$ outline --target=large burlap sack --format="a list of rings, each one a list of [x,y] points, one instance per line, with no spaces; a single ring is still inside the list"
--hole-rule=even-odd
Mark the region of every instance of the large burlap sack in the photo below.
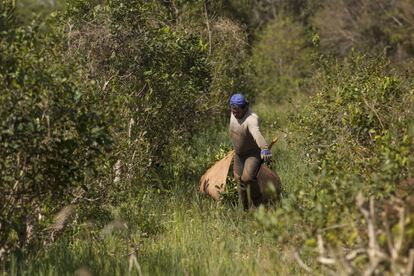
[[[220,200],[220,193],[224,191],[227,179],[230,166],[234,156],[234,149],[224,157],[224,158],[217,162],[201,177],[200,181],[199,192],[207,194],[216,200]]]

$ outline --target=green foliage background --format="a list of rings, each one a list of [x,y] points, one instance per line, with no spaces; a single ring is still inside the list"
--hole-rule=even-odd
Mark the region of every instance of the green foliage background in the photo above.
[[[329,272],[317,262],[318,247],[316,236],[323,237],[338,257],[354,249],[370,247],[367,229],[355,201],[358,194],[375,197],[377,211],[389,224],[385,230],[378,225],[379,247],[390,256],[388,232],[399,235],[403,223],[406,230],[398,264],[405,264],[413,243],[414,102],[412,33],[414,5],[409,1],[338,0],[290,1],[281,0],[205,1],[114,0],[28,1],[1,0],[0,9],[0,251],[1,273],[14,275],[91,273],[96,274],[275,274],[302,274],[304,270],[322,274]],[[228,97],[235,92],[245,93],[262,119],[262,131],[268,139],[275,135],[280,137],[270,167],[279,173],[283,183],[282,201],[276,207],[244,213],[238,207],[235,183],[231,179],[221,202],[212,202],[197,193],[198,178],[210,165],[224,156],[231,148],[227,137]],[[400,225],[391,210],[397,201],[408,209],[406,218]],[[384,260],[374,273],[397,273],[405,270]],[[369,264],[369,257],[360,257],[353,267],[355,273],[362,273]],[[308,267],[297,264],[301,255]]]

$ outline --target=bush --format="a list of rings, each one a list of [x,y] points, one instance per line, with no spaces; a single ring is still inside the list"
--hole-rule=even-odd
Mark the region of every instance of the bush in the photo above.
[[[111,147],[111,138],[105,116],[99,112],[91,98],[96,85],[92,82],[82,82],[79,69],[75,64],[65,63],[58,33],[47,35],[40,33],[37,26],[26,28],[16,28],[6,22],[2,22],[0,33],[2,43],[0,47],[1,54],[0,69],[0,144],[0,181],[2,186],[0,216],[0,260],[3,253],[18,248],[22,249],[29,245],[42,242],[50,233],[43,228],[50,222],[52,214],[68,204],[76,202],[75,197],[91,192],[95,183],[85,182],[86,178],[94,176],[97,171],[97,165]],[[2,15],[7,14],[6,18],[13,18],[12,10],[1,10]]]
[[[210,28],[206,28],[204,18],[195,20],[193,26],[201,30],[201,34],[183,25],[175,8],[201,10],[213,13],[217,3],[205,6],[201,1],[169,3],[162,1],[113,1],[109,2],[77,0],[68,2],[64,14],[53,14],[40,25],[32,24],[26,28],[17,28],[14,2],[2,2],[0,15],[1,55],[0,76],[2,92],[1,97],[0,176],[5,188],[2,198],[0,229],[0,251],[2,255],[17,248],[24,249],[34,241],[54,240],[56,236],[52,215],[66,206],[56,217],[59,221],[59,231],[63,230],[69,216],[76,209],[77,223],[86,217],[106,220],[109,216],[104,207],[141,194],[136,191],[148,184],[171,185],[175,172],[184,170],[172,164],[177,149],[190,143],[193,136],[211,122],[220,121],[226,106],[222,100],[239,88],[247,88],[249,84],[244,63],[238,61],[247,57],[247,47],[244,43],[245,37],[243,29],[229,20],[208,19]],[[212,39],[207,38],[212,30],[215,34]]]
[[[306,92],[305,84],[312,75],[312,66],[313,50],[308,46],[307,36],[303,25],[294,21],[288,17],[280,17],[269,24],[258,37],[258,41],[254,46],[252,60],[255,76],[254,80],[259,94],[263,97],[270,99],[274,102],[280,102],[299,93]]]
[[[308,1],[300,0],[271,0],[267,1],[255,0],[229,0],[224,2],[224,10],[228,12],[230,17],[231,16],[245,24],[246,23],[254,36],[256,31],[261,29],[271,22],[280,18],[280,14],[282,13],[294,18],[302,22],[307,21],[308,17],[316,10],[321,1],[317,0]]]
[[[247,37],[245,30],[240,25],[235,22],[225,18],[219,18],[212,23],[212,53],[209,58],[212,69],[212,79],[210,89],[210,98],[209,105],[215,106],[220,115],[228,114],[228,100],[233,93],[240,92],[248,96],[252,99],[256,96],[254,92],[254,87],[252,81],[252,71],[250,67]]]
[[[321,38],[321,46],[341,56],[346,56],[353,48],[361,51],[381,53],[385,53],[396,61],[401,62],[406,62],[407,58],[413,54],[414,39],[411,30],[414,25],[412,14],[414,10],[414,5],[411,0],[393,1],[383,0],[379,1],[375,0],[351,1],[336,0],[334,1],[327,1],[323,8],[314,16],[313,22]]]
[[[200,37],[173,28],[168,21],[171,15],[161,1],[118,1],[100,5],[86,1],[78,1],[69,7],[65,20],[73,22],[76,27],[68,31],[68,35],[71,39],[70,50],[73,58],[78,59],[88,68],[87,75],[96,79],[103,89],[100,101],[108,103],[105,112],[113,115],[112,131],[115,137],[116,149],[114,156],[119,162],[117,171],[120,181],[116,181],[119,186],[113,193],[128,193],[134,188],[138,188],[135,182],[158,177],[169,163],[170,149],[173,144],[189,140],[190,134],[200,128],[206,115],[206,104],[210,78],[210,67],[207,60],[207,54]],[[89,24],[83,25],[76,25],[81,18]],[[86,56],[92,57],[87,60],[82,60]]]
[[[77,1],[69,7],[65,20],[76,26],[68,31],[70,45],[69,52],[88,68],[87,75],[96,79],[104,89],[101,100],[110,103],[107,107],[115,122],[113,129],[117,147],[115,158],[119,160],[120,184],[118,191],[128,192],[130,188],[137,188],[136,181],[151,182],[166,187],[171,183],[172,151],[177,144],[188,144],[191,137],[208,125],[221,119],[227,106],[222,100],[238,89],[249,91],[249,80],[243,60],[247,55],[244,32],[237,24],[225,19],[209,19],[209,29],[212,34],[210,41],[204,18],[188,22],[189,18],[181,18],[163,1],[140,1],[118,1],[105,5],[98,5],[85,1]],[[192,9],[204,11],[204,5],[196,1],[192,3],[177,3],[176,8],[187,13]],[[80,19],[90,23],[82,25],[77,25]],[[86,56],[90,56],[89,60],[81,60]],[[208,7],[208,13],[215,6]]]
[[[354,200],[358,192],[375,196],[379,198],[386,198],[396,191],[399,182],[412,176],[414,161],[412,154],[413,148],[413,135],[409,126],[413,119],[413,84],[403,76],[389,70],[385,61],[380,58],[374,59],[353,55],[343,64],[329,64],[316,80],[317,93],[311,102],[300,116],[298,123],[301,139],[305,146],[310,163],[317,177],[314,181],[312,188],[316,190],[316,208],[324,213],[323,217],[330,224],[342,219],[336,213],[354,209]]]
[[[299,148],[298,160],[292,164],[294,175],[284,197],[281,208],[270,213],[263,208],[256,213],[257,220],[264,230],[280,243],[298,247],[297,260],[300,252],[309,266],[300,265],[309,272],[323,273],[333,268],[340,273],[368,270],[374,266],[378,273],[394,271],[407,271],[413,230],[412,216],[408,215],[413,205],[413,181],[414,161],[412,153],[414,149],[414,89],[412,80],[392,69],[389,61],[380,57],[370,57],[352,54],[343,62],[325,58],[321,60],[321,68],[314,77],[312,86],[315,94],[298,114],[292,114],[291,134],[287,149],[291,159],[295,149]],[[385,255],[377,265],[371,254],[373,250]],[[327,259],[330,263],[328,270],[321,268],[317,263],[325,264]],[[371,204],[365,200],[369,195]],[[376,248],[372,248],[374,238]],[[349,257],[357,251],[355,257]],[[398,247],[398,251],[391,251]]]

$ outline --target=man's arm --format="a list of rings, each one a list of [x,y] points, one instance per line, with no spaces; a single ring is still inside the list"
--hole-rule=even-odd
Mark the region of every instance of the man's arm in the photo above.
[[[261,158],[266,162],[270,160],[272,156],[271,152],[268,148],[268,145],[266,141],[261,133],[259,129],[259,121],[258,117],[255,115],[250,118],[251,120],[248,124],[248,126],[249,130],[257,144],[260,147],[261,151]]]
[[[249,118],[248,127],[249,131],[253,137],[260,149],[268,149],[268,144],[261,133],[259,127],[259,120],[257,116],[258,115],[254,115]]]

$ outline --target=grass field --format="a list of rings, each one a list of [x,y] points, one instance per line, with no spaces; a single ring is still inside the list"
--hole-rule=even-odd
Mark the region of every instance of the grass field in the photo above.
[[[271,230],[263,226],[263,220],[273,217],[272,210],[260,209],[247,212],[242,211],[239,206],[233,206],[227,203],[216,202],[197,193],[198,182],[178,184],[170,190],[162,192],[146,191],[144,196],[138,196],[139,200],[127,200],[121,206],[109,207],[115,219],[103,228],[97,226],[92,222],[86,223],[42,252],[38,253],[37,257],[29,260],[14,261],[10,275],[99,275],[283,275],[302,274],[306,272],[298,266],[294,256],[296,245],[293,236],[301,231],[300,226],[292,231],[292,240],[283,243],[278,237],[277,229]],[[253,109],[262,117],[263,132],[268,139],[275,134],[281,138],[273,150],[274,160],[272,164],[282,179],[284,192],[283,200],[288,202],[290,195],[304,181],[304,167],[300,160],[300,152],[290,144],[287,126],[290,107],[282,106],[276,111],[270,106],[258,103]],[[213,140],[226,138],[227,129],[223,129]],[[283,212],[283,204],[278,208],[278,212]],[[208,145],[214,147],[219,145]]]
[[[147,216],[152,217],[153,221],[151,226],[157,229],[155,233],[145,233],[139,224],[130,225],[127,219],[120,224],[126,224],[106,234],[102,232],[80,233],[76,239],[63,239],[33,260],[21,264],[12,271],[11,275],[72,275],[77,271],[87,271],[94,275],[124,275],[130,272],[134,275],[139,275],[141,270],[143,275],[256,275],[260,274],[272,275],[276,273],[284,275],[301,272],[297,267],[292,257],[293,252],[284,246],[278,244],[273,237],[256,223],[255,212],[246,213],[235,207],[220,204],[204,198],[198,198],[194,193],[191,199],[187,193],[169,198],[156,196],[149,200]],[[176,190],[177,194],[184,191]]]

